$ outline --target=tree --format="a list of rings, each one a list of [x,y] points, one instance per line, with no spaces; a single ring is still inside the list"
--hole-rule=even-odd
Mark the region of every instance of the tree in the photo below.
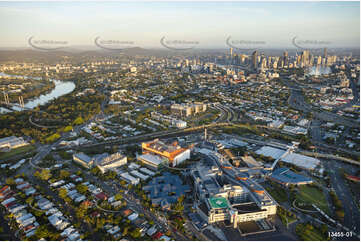
[[[115,171],[107,171],[105,175],[104,176],[106,180],[112,179],[113,180],[116,178],[117,174]]]
[[[312,231],[314,229],[313,225],[312,225],[308,223],[307,225],[306,223],[306,230],[308,230]]]
[[[119,193],[115,195],[115,200],[117,200],[117,201],[122,199],[124,197]]]
[[[321,227],[321,232],[325,235],[327,235],[328,230],[328,226],[326,224],[322,224]]]
[[[342,210],[337,210],[336,212],[336,216],[341,220],[345,219],[344,218],[344,211]]]
[[[75,124],[73,125],[79,125],[84,123],[84,121],[82,117],[80,116],[76,118],[73,123]]]
[[[67,196],[67,190],[64,188],[60,188],[58,193],[60,198],[65,199]]]
[[[50,136],[45,139],[46,142],[49,143],[53,142],[61,137],[59,133],[54,133],[54,134]]]
[[[70,125],[69,125],[65,127],[63,131],[66,132],[68,132],[72,130],[74,128]]]
[[[25,202],[30,205],[31,204],[33,203],[34,199],[33,197],[30,197],[26,199]]]
[[[61,158],[66,159],[71,159],[72,158],[71,154],[70,154],[65,151],[59,151],[58,153]]]
[[[93,167],[90,171],[93,175],[97,175],[101,174],[101,172],[99,168],[97,167]]]
[[[86,185],[82,184],[78,184],[76,187],[76,189],[79,193],[84,194],[87,192],[88,188]]]
[[[50,171],[50,169],[42,169],[39,175],[39,178],[43,180],[47,180],[46,181],[50,179],[52,175]]]
[[[77,208],[76,209],[76,215],[79,219],[83,219],[85,216],[87,212],[87,205],[84,203],[83,203]]]
[[[70,176],[70,172],[66,170],[61,170],[59,175],[60,179],[65,179],[69,177]]]
[[[36,229],[35,234],[39,239],[43,238],[45,239],[49,237],[50,233],[48,230],[47,225],[41,225]]]
[[[122,235],[125,236],[128,234],[129,227],[127,226],[126,226],[123,231]]]
[[[141,236],[141,232],[140,232],[139,228],[137,228],[133,230],[130,235],[135,239],[139,238]]]
[[[14,179],[12,178],[7,178],[5,182],[6,182],[7,185],[14,185],[15,183]]]
[[[183,196],[185,195],[183,195],[179,197],[176,204],[174,206],[174,210],[176,210],[177,212],[181,212],[185,209],[184,208],[183,202],[185,197]]]

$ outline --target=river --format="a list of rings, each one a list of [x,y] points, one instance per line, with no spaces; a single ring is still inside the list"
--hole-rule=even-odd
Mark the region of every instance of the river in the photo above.
[[[75,84],[74,83],[69,81],[70,82],[59,81],[61,80],[50,79],[50,81],[54,82],[55,86],[55,87],[50,93],[42,95],[32,100],[27,101],[24,106],[29,109],[33,109],[39,105],[43,105],[54,99],[72,92],[75,88]],[[30,77],[26,76],[10,75],[4,73],[0,73],[0,76],[11,76],[25,79],[33,79],[38,80],[41,78],[39,77]],[[0,107],[0,113],[6,113],[11,112],[13,111],[6,108],[4,108]],[[17,111],[21,111],[21,107],[13,107],[13,109]]]

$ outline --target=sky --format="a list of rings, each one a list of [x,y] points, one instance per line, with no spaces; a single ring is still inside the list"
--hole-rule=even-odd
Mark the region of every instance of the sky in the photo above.
[[[227,48],[227,37],[241,46],[240,42],[245,41],[257,42],[265,47],[292,47],[292,39],[297,38],[297,41],[323,41],[331,47],[360,47],[360,2],[354,2],[90,2],[83,1],[79,2],[0,2],[0,47],[29,47],[28,39],[62,41],[71,46],[87,45],[94,46],[94,39],[98,37],[102,40],[128,41],[133,47],[154,48],[161,47],[160,39],[190,41],[199,48]]]

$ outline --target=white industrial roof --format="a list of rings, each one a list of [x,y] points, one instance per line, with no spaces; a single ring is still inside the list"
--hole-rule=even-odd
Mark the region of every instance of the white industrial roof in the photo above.
[[[160,165],[163,161],[163,159],[158,156],[147,154],[142,154],[144,155],[140,155],[139,158],[147,161],[152,163],[156,165]]]
[[[149,178],[149,176],[143,174],[138,172],[139,171],[134,170],[129,172],[131,173],[129,174],[131,174],[142,179],[143,180],[145,180]]]
[[[318,164],[319,166],[320,160],[318,160],[318,159],[303,155],[294,153],[290,153],[281,159],[283,162],[290,163],[303,168],[310,169],[315,169]],[[283,155],[286,151],[268,146],[263,146],[262,148],[256,151],[257,154],[261,154],[265,156],[269,156],[275,159],[277,159]]]
[[[262,146],[258,151],[257,149],[256,154],[272,157],[272,158],[277,159],[282,156],[285,152],[284,150],[279,149],[268,146]]]
[[[129,181],[135,182],[139,180],[139,177],[138,179],[133,177],[134,176],[132,176],[127,172],[121,174],[119,175],[126,179],[131,180]]]

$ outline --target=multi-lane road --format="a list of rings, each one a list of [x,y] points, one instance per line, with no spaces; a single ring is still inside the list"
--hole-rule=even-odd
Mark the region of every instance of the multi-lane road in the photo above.
[[[344,217],[344,225],[348,228],[355,232],[359,235],[360,233],[360,212],[358,207],[355,203],[354,199],[352,199],[352,194],[347,185],[344,179],[340,173],[340,168],[350,168],[344,164],[341,164],[335,161],[329,161],[325,163],[329,171],[329,175],[332,186],[343,205],[345,214]]]
[[[288,104],[295,109],[299,110],[306,113],[312,112],[314,118],[320,120],[327,122],[332,122],[337,123],[341,125],[347,126],[355,128],[359,127],[359,123],[356,121],[349,118],[346,118],[338,114],[326,111],[318,111],[312,108],[312,106],[306,102],[303,95],[302,90],[301,90],[293,84],[286,80],[284,80],[286,84],[290,89],[291,92],[288,100]]]

